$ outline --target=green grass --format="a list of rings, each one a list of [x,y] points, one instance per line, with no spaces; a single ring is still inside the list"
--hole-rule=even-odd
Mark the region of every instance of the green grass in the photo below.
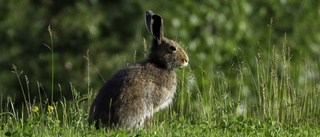
[[[275,120],[271,118],[268,118],[262,121],[250,118],[246,119],[242,116],[235,118],[230,115],[227,117],[219,120],[219,125],[215,121],[214,115],[211,123],[206,119],[199,118],[198,116],[190,117],[179,116],[175,113],[169,118],[165,120],[157,121],[157,119],[154,120],[155,127],[151,130],[144,129],[138,130],[115,129],[106,131],[102,129],[101,130],[97,130],[92,127],[88,127],[88,125],[83,118],[85,118],[86,114],[74,114],[66,113],[70,115],[65,121],[58,122],[53,114],[48,113],[39,115],[24,120],[20,119],[10,118],[6,119],[6,124],[3,124],[0,132],[1,136],[5,135],[10,136],[80,136],[258,136],[312,136],[319,135],[320,131],[319,127],[312,124],[305,124],[289,125],[284,123],[280,124]],[[76,113],[75,111],[70,113]]]
[[[246,57],[244,51],[237,49],[238,55],[228,71],[216,70],[203,70],[203,64],[195,65],[177,71],[178,75],[178,89],[172,104],[168,108],[155,113],[153,120],[154,125],[152,130],[148,130],[144,128],[133,130],[119,129],[97,130],[89,126],[87,122],[88,114],[90,105],[97,94],[92,91],[99,91],[90,87],[90,78],[89,69],[92,67],[97,70],[89,58],[89,50],[85,57],[88,63],[88,90],[86,94],[78,92],[70,83],[72,95],[72,100],[65,100],[60,88],[60,92],[62,97],[61,101],[53,102],[53,96],[44,98],[40,98],[42,94],[39,90],[43,88],[38,81],[39,98],[30,98],[29,93],[29,82],[27,77],[25,76],[27,86],[23,87],[21,76],[21,72],[13,65],[13,71],[16,75],[19,82],[24,99],[24,102],[21,109],[16,109],[13,99],[10,97],[5,98],[1,97],[1,105],[0,119],[1,123],[0,132],[0,136],[315,136],[320,134],[320,94],[318,81],[320,76],[317,71],[319,69],[317,64],[308,64],[308,59],[295,55],[291,55],[290,48],[286,44],[285,39],[280,49],[270,45],[270,50],[266,52],[257,51],[257,54],[254,60],[255,67],[250,67],[250,62],[252,65],[252,59]],[[293,62],[291,58],[297,58],[298,62]],[[52,79],[55,73],[52,69]]]

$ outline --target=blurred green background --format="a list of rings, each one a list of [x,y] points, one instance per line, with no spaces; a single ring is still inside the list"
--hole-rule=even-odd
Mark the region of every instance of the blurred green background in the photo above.
[[[218,69],[230,77],[236,77],[236,65],[242,62],[237,59],[240,53],[246,59],[254,75],[255,58],[259,50],[263,59],[268,57],[266,53],[273,44],[276,49],[281,50],[283,41],[290,47],[293,62],[298,58],[307,58],[310,64],[317,64],[320,57],[320,1],[314,0],[301,1],[297,0],[202,0],[195,1],[187,0],[174,0],[156,1],[146,0],[120,0],[114,1],[82,0],[78,1],[74,0],[0,0],[0,91],[2,102],[8,96],[14,97],[16,104],[20,105],[23,99],[18,79],[12,72],[12,64],[16,65],[19,72],[23,71],[21,76],[23,87],[25,91],[29,88],[31,98],[38,98],[39,92],[44,93],[50,98],[51,94],[51,51],[44,44],[52,46],[48,29],[49,24],[52,30],[55,70],[54,99],[59,101],[61,92],[66,99],[71,97],[70,82],[77,91],[85,94],[88,90],[88,74],[87,61],[84,57],[89,49],[89,57],[91,62],[89,72],[90,88],[96,94],[104,82],[99,75],[97,68],[105,80],[112,76],[119,69],[138,60],[143,60],[148,52],[144,51],[143,43],[145,38],[149,47],[152,39],[145,28],[144,15],[146,10],[151,10],[164,18],[164,32],[166,37],[177,40],[189,55],[191,68],[196,80],[201,79],[201,72],[213,72]],[[248,79],[247,85],[250,91],[255,89]],[[201,83],[199,90],[208,86],[210,81],[208,80],[208,85]],[[231,84],[230,90],[232,91],[232,83],[235,83],[236,79],[228,79]],[[43,88],[38,89],[37,80]],[[29,87],[24,77],[28,77]],[[305,62],[296,62],[300,64]]]

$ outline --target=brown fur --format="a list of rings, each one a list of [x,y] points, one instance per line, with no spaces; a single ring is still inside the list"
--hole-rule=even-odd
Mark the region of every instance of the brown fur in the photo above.
[[[134,128],[139,128],[144,122],[146,119],[146,124],[150,129],[153,123],[151,122],[153,113],[167,106],[171,101],[176,90],[177,83],[176,78],[176,74],[173,69],[174,68],[186,66],[189,60],[186,54],[177,42],[168,39],[163,36],[163,29],[162,18],[150,11],[146,11],[146,25],[148,30],[153,37],[153,41],[150,54],[146,60],[131,65],[119,71],[105,83],[92,104],[89,115],[89,124],[96,123],[95,126],[98,128],[102,126],[110,126],[114,125],[131,129]]]

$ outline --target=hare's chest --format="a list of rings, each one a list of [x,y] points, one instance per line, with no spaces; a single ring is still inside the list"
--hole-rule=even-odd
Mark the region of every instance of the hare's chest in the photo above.
[[[154,112],[164,108],[168,106],[171,103],[177,88],[176,73],[172,70],[167,70],[156,68],[152,68],[154,69],[145,69],[148,70],[154,70],[150,73],[146,73],[149,74],[145,81],[146,85],[142,86],[145,92],[149,102],[152,104],[150,109],[153,109]],[[147,67],[151,67],[153,66],[149,66]]]
[[[161,90],[163,90],[162,92],[167,94],[163,94],[161,98],[162,98],[159,103],[157,107],[156,105],[156,111],[163,109],[169,105],[172,101],[173,98],[176,91],[176,85],[174,86],[172,86],[168,88],[164,88]]]
[[[164,86],[159,87],[158,98],[159,98],[157,102],[154,107],[155,111],[157,111],[163,109],[169,105],[172,101],[173,98],[176,91],[177,84],[176,81],[175,77],[171,77],[170,80],[169,80],[165,82],[162,83],[166,85],[162,85]]]

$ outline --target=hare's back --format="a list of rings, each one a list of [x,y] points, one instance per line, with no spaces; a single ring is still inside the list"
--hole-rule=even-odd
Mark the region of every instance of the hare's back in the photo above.
[[[128,92],[129,89],[135,88],[142,86],[143,79],[145,79],[142,73],[143,69],[143,66],[136,64],[134,64],[120,70],[109,79],[103,86],[100,90],[96,98],[94,103],[104,108],[106,104],[109,104],[118,100],[120,94],[124,92]],[[141,83],[137,83],[137,81],[139,82]],[[113,100],[112,101],[112,102],[109,101]]]

